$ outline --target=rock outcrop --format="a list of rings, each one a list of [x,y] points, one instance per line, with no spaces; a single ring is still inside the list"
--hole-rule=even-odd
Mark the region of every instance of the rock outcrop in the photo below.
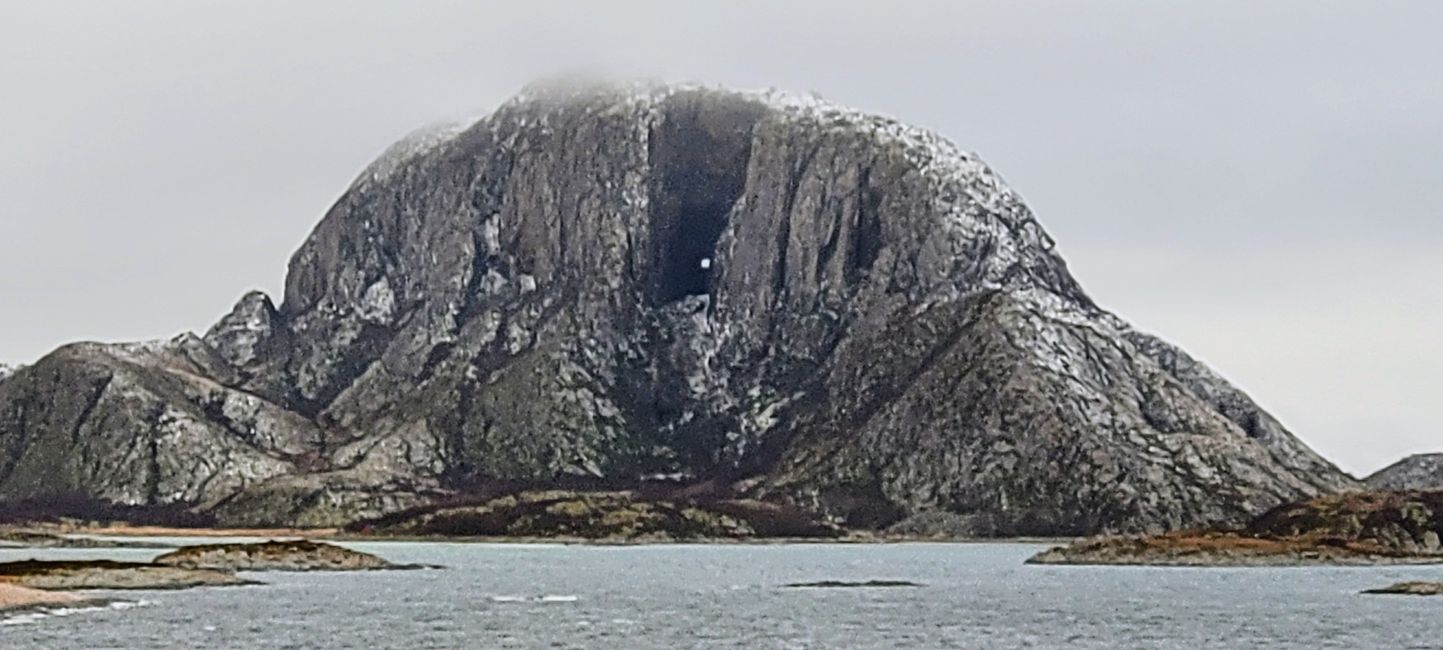
[[[1443,583],[1427,581],[1411,581],[1394,584],[1386,587],[1365,590],[1360,593],[1367,594],[1396,595],[1431,596],[1443,595]]]
[[[1233,386],[1173,346],[1133,329],[1089,300],[1023,202],[982,161],[930,132],[805,97],[672,86],[537,86],[476,122],[425,130],[398,143],[358,177],[292,258],[282,303],[250,293],[209,332],[147,345],[67,345],[0,385],[0,498],[76,490],[121,503],[185,503],[230,525],[333,525],[422,505],[480,480],[640,482],[656,478],[712,485],[734,496],[794,503],[852,527],[994,535],[1153,531],[1245,520],[1275,505],[1356,486]]]
[[[450,505],[422,508],[352,525],[352,531],[383,535],[468,537],[553,538],[611,542],[642,542],[731,539],[834,539],[846,532],[795,507],[748,500],[707,500],[695,501],[648,498],[629,492],[547,490],[522,492],[468,505]]]
[[[1418,490],[1443,489],[1443,453],[1429,453],[1412,455],[1367,477],[1364,481],[1369,488],[1377,490]]]
[[[410,568],[392,564],[377,556],[331,544],[302,540],[292,541],[271,541],[259,543],[239,543],[192,545],[158,556],[153,562],[158,565],[191,569],[205,569],[227,571],[348,571]]]
[[[103,560],[27,560],[0,563],[0,583],[8,583],[41,590],[89,590],[93,589],[122,590],[182,589],[206,586],[227,586],[258,584],[238,577],[233,572],[204,569],[192,569],[144,563]]]
[[[0,528],[0,548],[56,548],[79,549],[112,548],[173,548],[169,545],[131,540],[120,540],[79,536],[71,536],[39,531],[11,530]]]
[[[1074,564],[1200,566],[1427,564],[1443,563],[1443,491],[1407,491],[1399,492],[1358,492],[1334,495],[1282,506],[1261,515],[1244,528],[1177,532],[1154,536],[1107,536],[1083,540],[1043,552],[1029,561],[1040,564]]]

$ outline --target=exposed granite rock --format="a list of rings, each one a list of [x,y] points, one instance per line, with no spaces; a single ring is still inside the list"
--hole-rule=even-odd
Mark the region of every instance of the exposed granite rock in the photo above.
[[[1370,489],[1383,490],[1418,490],[1443,489],[1443,453],[1429,453],[1412,455],[1367,477],[1364,481]]]
[[[357,179],[292,258],[282,305],[253,292],[208,333],[151,345],[68,345],[0,385],[0,497],[79,490],[122,503],[187,503],[231,525],[331,525],[415,507],[482,478],[545,482],[572,475],[622,483],[662,475],[724,486],[735,495],[795,503],[857,528],[921,530],[938,521],[980,536],[1162,530],[1242,521],[1277,504],[1354,487],[1354,481],[1308,449],[1237,389],[1171,345],[1135,331],[1086,297],[1030,211],[987,165],[933,133],[805,97],[666,86],[538,86],[474,123],[422,131],[392,148]]]
[[[196,545],[186,546],[157,557],[154,564],[191,569],[210,569],[228,571],[349,571],[400,568],[374,555],[329,544],[304,540],[294,541],[272,541],[260,543],[239,543]]]
[[[1361,492],[1329,496],[1279,507],[1253,520],[1244,529],[1173,533],[1156,536],[1124,536],[1091,538],[1045,551],[1028,561],[1039,564],[1096,564],[1198,566],[1428,564],[1443,563],[1443,492]]]
[[[32,588],[48,590],[129,589],[181,589],[202,586],[227,586],[257,584],[237,577],[231,572],[206,569],[190,569],[152,564],[103,560],[28,560],[0,563],[0,581]]]

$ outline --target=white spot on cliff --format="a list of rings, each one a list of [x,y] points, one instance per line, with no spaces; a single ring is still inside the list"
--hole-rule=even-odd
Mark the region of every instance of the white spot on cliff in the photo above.
[[[357,309],[358,315],[366,321],[384,325],[390,324],[394,317],[395,303],[395,297],[387,279],[383,278],[367,288]]]

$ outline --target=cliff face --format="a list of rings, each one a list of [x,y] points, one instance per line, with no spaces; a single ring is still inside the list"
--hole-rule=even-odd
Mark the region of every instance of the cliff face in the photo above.
[[[1443,453],[1411,455],[1363,479],[1369,488],[1377,490],[1416,490],[1443,489]]]
[[[982,162],[931,133],[810,99],[694,88],[594,86],[582,89],[534,87],[476,123],[426,130],[397,144],[358,178],[292,258],[283,303],[250,293],[207,334],[144,346],[69,345],[0,384],[0,496],[76,490],[123,502],[191,503],[232,523],[332,524],[416,505],[475,480],[586,477],[628,483],[662,475],[740,496],[788,501],[865,527],[978,534],[1057,534],[1153,530],[1241,521],[1273,506],[1355,485],[1232,386],[1173,346],[1132,329],[1088,300],[1025,205]]]

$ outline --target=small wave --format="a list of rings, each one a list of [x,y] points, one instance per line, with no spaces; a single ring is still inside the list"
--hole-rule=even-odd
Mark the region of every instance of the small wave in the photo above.
[[[532,596],[510,595],[496,595],[490,597],[491,602],[504,603],[560,603],[577,602],[580,596],[572,595],[550,595]]]
[[[146,601],[115,601],[107,603],[72,606],[40,607],[0,619],[0,626],[7,626],[29,624],[49,618],[70,616],[75,614],[98,611],[115,610],[123,610],[150,604]]]

